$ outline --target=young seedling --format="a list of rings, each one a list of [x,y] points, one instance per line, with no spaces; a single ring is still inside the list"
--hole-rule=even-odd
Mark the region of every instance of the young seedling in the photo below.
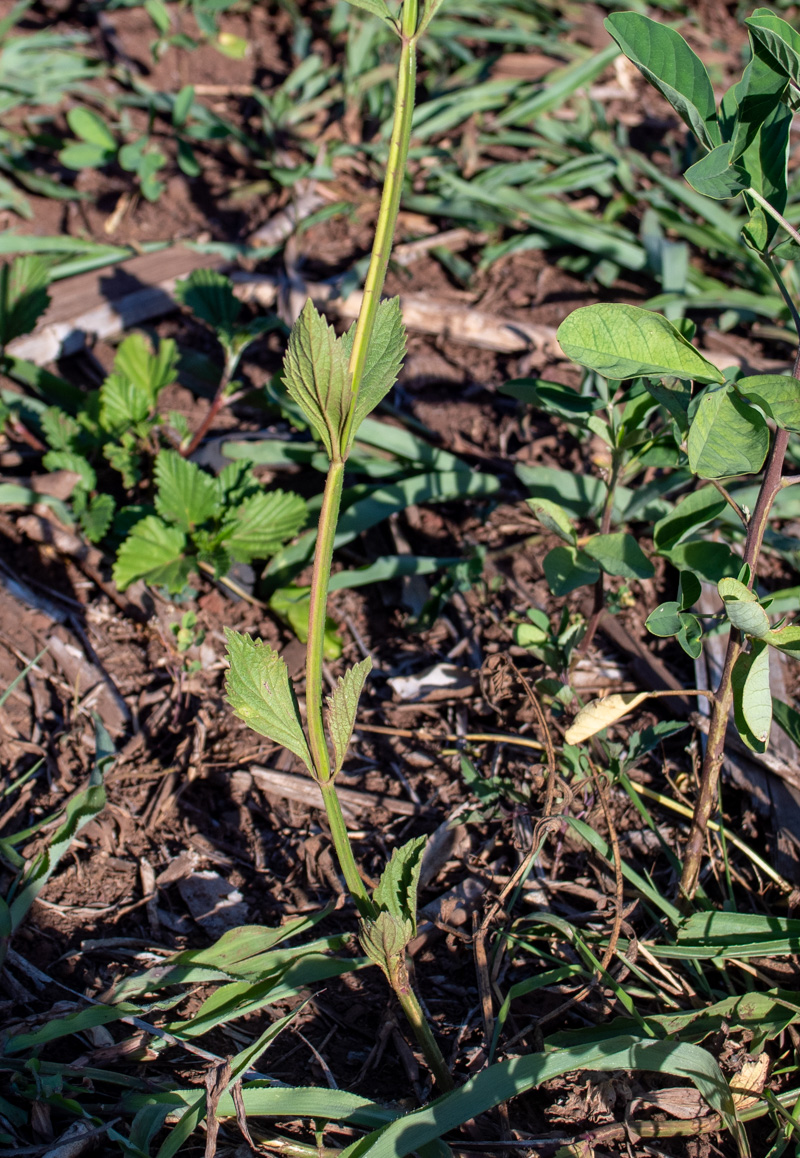
[[[323,496],[311,584],[306,669],[306,726],[305,730],[285,661],[265,643],[228,631],[230,667],[227,680],[228,698],[236,714],[257,732],[288,748],[301,760],[319,785],[341,870],[360,916],[360,939],[366,955],[383,970],[404,1011],[440,1088],[452,1088],[451,1076],[409,980],[405,952],[416,931],[416,894],[425,839],[416,838],[394,852],[371,896],[360,875],[334,783],[346,757],[355,721],[359,698],[372,663],[368,658],[347,671],[328,700],[325,714],[323,701],[323,666],[328,592],[334,542],[346,466],[359,425],[394,385],[405,353],[405,336],[398,300],[380,301],[399,208],[408,151],[414,99],[417,44],[441,0],[427,0],[420,11],[418,0],[403,0],[398,18],[382,0],[352,0],[357,6],[379,16],[398,33],[401,45],[397,92],[386,177],[362,307],[355,325],[340,338],[308,301],[290,336],[284,367],[286,388],[322,441],[330,463]]]
[[[700,618],[692,609],[700,594],[699,576],[709,578],[712,557],[723,551],[715,577],[730,631],[723,671],[711,698],[710,723],[698,794],[679,887],[684,904],[692,899],[697,888],[707,827],[715,804],[730,710],[742,741],[755,752],[766,750],[772,719],[769,647],[800,656],[800,625],[773,626],[755,589],[759,559],[773,504],[783,488],[800,480],[783,474],[789,434],[800,432],[800,350],[790,375],[741,376],[737,369],[722,374],[691,345],[692,328],[638,307],[605,304],[578,309],[561,326],[557,335],[567,356],[606,378],[614,399],[622,394],[621,382],[632,382],[627,399],[645,398],[643,417],[656,406],[672,431],[679,464],[708,485],[692,491],[654,527],[655,548],[683,570],[677,599],[660,605],[648,618],[648,629],[659,637],[675,637],[690,656],[700,654],[703,631]],[[701,156],[685,173],[696,192],[717,199],[742,197],[748,214],[741,235],[770,271],[800,334],[800,316],[781,275],[780,264],[800,256],[800,235],[783,216],[787,198],[787,159],[796,88],[800,82],[800,34],[767,9],[758,9],[747,22],[752,56],[739,82],[724,94],[718,110],[705,66],[678,33],[636,13],[613,13],[605,25],[622,50],[689,126]],[[614,696],[583,709],[567,733],[568,741],[578,742],[622,716],[645,696]],[[718,518],[728,504],[745,533],[742,557],[724,557],[725,545],[709,541],[690,554],[686,538]],[[763,472],[752,514],[729,490],[729,479]],[[611,508],[616,474],[612,467],[603,517]],[[624,445],[610,427],[612,455],[618,456]],[[792,239],[772,245],[779,227]],[[702,387],[693,396],[691,382]]]

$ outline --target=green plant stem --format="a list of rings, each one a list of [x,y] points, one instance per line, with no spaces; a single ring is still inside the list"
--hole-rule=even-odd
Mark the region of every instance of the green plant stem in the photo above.
[[[402,985],[393,985],[393,989],[436,1080],[437,1084],[443,1093],[455,1088],[453,1080],[416,996],[409,981]]]
[[[601,569],[600,575],[594,586],[594,597],[592,610],[585,635],[576,651],[576,655],[581,655],[586,653],[592,641],[605,607],[605,587],[604,574]],[[618,481],[621,465],[621,456],[619,451],[613,450],[611,471],[600,524],[600,534],[608,534],[610,530],[616,486]]]
[[[698,883],[708,824],[715,804],[723,759],[728,719],[733,698],[732,676],[735,663],[742,651],[741,633],[731,626],[724,666],[713,702],[700,783],[700,789],[685,853],[679,890],[682,902],[687,906],[693,899]],[[782,473],[789,433],[779,428],[776,433],[754,512],[749,522],[743,561],[751,568],[750,587],[755,582],[755,571],[772,505],[777,494],[782,488]],[[800,369],[800,350],[793,369],[795,377]]]
[[[352,392],[350,407],[342,438],[342,445],[345,455],[352,436],[356,407],[368,351],[387,271],[401,198],[403,181],[407,160],[414,103],[416,72],[416,31],[418,11],[417,0],[404,0],[402,17],[402,43],[393,127],[391,136],[387,169],[370,263],[364,286],[362,303],[357,322],[349,366]]]
[[[362,918],[366,920],[373,919],[378,915],[358,870],[342,810],[333,779],[319,783],[337,857],[349,891]]]
[[[306,669],[306,704],[309,745],[317,778],[321,784],[331,779],[331,768],[323,720],[323,679],[324,641],[327,612],[328,587],[330,578],[334,543],[344,478],[344,461],[336,460],[331,463],[327,474],[321,509],[310,591],[309,616]]]

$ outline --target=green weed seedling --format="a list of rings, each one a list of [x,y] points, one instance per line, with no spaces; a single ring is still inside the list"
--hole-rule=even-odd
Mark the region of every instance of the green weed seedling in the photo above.
[[[241,324],[240,308],[227,277],[202,269],[177,286],[178,298],[216,334],[225,356],[215,396],[196,435],[190,435],[182,414],[159,412],[160,397],[177,376],[178,352],[174,341],[165,338],[153,352],[143,334],[132,333],[119,344],[112,371],[97,391],[81,392],[51,375],[41,374],[34,379],[41,398],[6,390],[0,396],[0,418],[12,436],[24,436],[31,446],[43,452],[42,465],[49,471],[69,471],[75,478],[69,507],[50,501],[66,522],[74,519],[90,542],[107,544],[115,550],[114,580],[122,591],[138,578],[178,595],[199,565],[219,579],[235,564],[268,559],[305,525],[308,510],[301,496],[278,489],[264,492],[246,462],[232,462],[216,478],[186,458],[202,438],[222,405],[235,398],[238,384],[233,377],[245,350],[256,338],[276,324],[274,317]],[[25,384],[26,374],[3,351],[11,340],[30,331],[49,302],[47,267],[40,258],[29,256],[0,267],[0,361]],[[0,491],[0,503],[29,506],[36,500],[26,488],[7,483]],[[177,440],[177,450],[163,444]]]
[[[158,174],[167,163],[167,156],[150,142],[148,133],[128,143],[120,143],[103,118],[91,109],[80,106],[69,110],[66,115],[67,122],[76,139],[67,142],[58,155],[59,160],[67,169],[102,168],[115,162],[124,170],[135,175],[138,189],[146,200],[153,202],[158,200],[165,187],[164,182],[158,179]]]
[[[656,637],[673,637],[692,658],[701,653],[704,619],[695,609],[703,580],[715,582],[730,631],[724,669],[716,689],[700,691],[711,700],[711,717],[700,788],[679,886],[685,903],[695,895],[707,827],[715,802],[730,709],[742,742],[758,753],[767,748],[773,712],[768,665],[771,647],[789,656],[800,654],[800,624],[771,623],[768,602],[755,591],[759,557],[786,488],[800,479],[783,474],[790,434],[800,432],[800,352],[790,375],[743,376],[736,367],[723,373],[692,344],[694,325],[626,304],[601,304],[577,309],[561,324],[557,336],[565,353],[590,372],[588,394],[567,399],[562,388],[539,382],[518,384],[513,392],[600,438],[607,448],[608,466],[603,481],[526,468],[519,472],[537,496],[529,501],[541,524],[565,541],[544,559],[545,573],[555,594],[594,584],[595,605],[582,646],[588,644],[605,604],[604,577],[648,578],[654,566],[630,531],[614,527],[648,523],[655,549],[679,571],[676,597],[653,610],[646,624]],[[745,244],[770,273],[800,332],[800,317],[780,270],[800,254],[800,235],[785,218],[789,133],[800,70],[800,37],[784,20],[761,8],[747,22],[752,56],[739,82],[729,89],[717,109],[706,68],[678,33],[636,13],[613,13],[605,24],[620,48],[669,102],[691,130],[699,157],[686,172],[687,182],[706,199],[742,198],[746,212],[740,226]],[[583,708],[566,734],[567,742],[580,743],[648,697],[641,692],[634,696],[612,696]],[[573,516],[595,516],[598,532],[579,539]],[[655,467],[650,481],[640,486],[645,467]],[[779,229],[789,238],[778,243]]]

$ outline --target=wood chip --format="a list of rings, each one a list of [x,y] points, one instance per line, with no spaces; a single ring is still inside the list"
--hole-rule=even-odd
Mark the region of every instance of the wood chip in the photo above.
[[[251,766],[250,770],[255,783],[265,794],[295,801],[310,808],[323,809],[323,804],[317,784],[307,776],[300,776],[261,766]],[[371,813],[380,808],[398,815],[413,816],[424,812],[423,808],[410,802],[387,795],[363,792],[338,786],[337,792],[343,811],[352,818],[358,814]]]

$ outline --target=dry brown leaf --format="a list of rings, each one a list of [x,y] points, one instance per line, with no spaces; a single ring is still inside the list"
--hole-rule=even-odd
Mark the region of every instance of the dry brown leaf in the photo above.
[[[564,738],[566,743],[574,745],[580,744],[593,735],[620,719],[650,696],[646,691],[635,693],[616,693],[590,703],[580,710],[565,734]]]
[[[770,1059],[767,1053],[762,1053],[754,1060],[746,1060],[739,1072],[731,1077],[730,1082],[735,1107],[739,1111],[746,1109],[754,1105],[760,1100],[759,1096],[763,1091],[769,1073]]]

